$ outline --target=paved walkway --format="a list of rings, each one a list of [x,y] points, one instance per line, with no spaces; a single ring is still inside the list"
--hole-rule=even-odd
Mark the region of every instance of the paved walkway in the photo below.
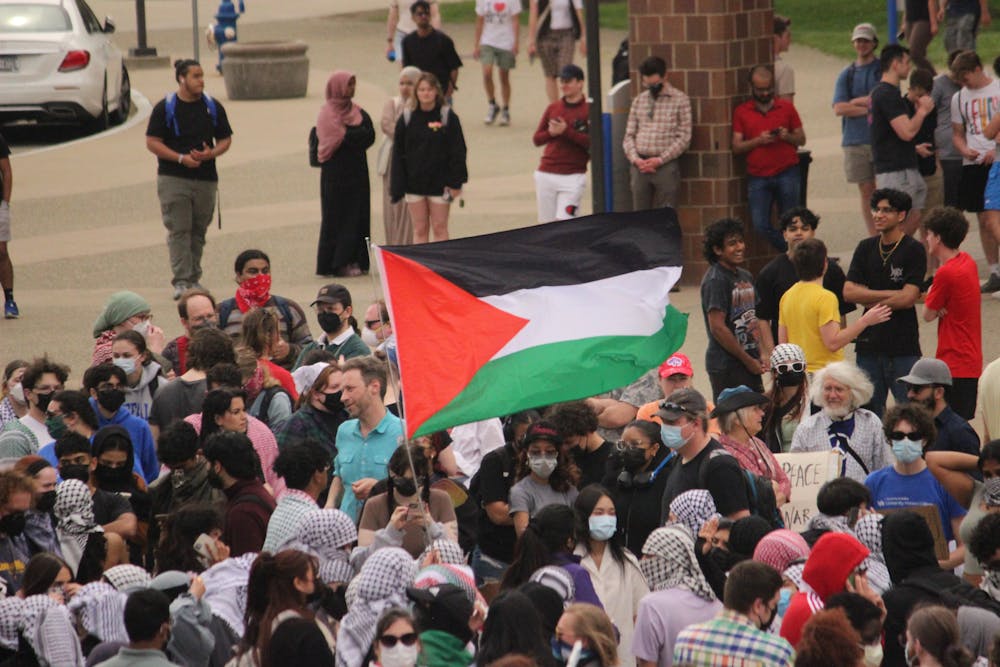
[[[124,287],[140,292],[152,303],[157,323],[172,337],[180,332],[171,295],[167,257],[155,188],[155,159],[144,149],[144,118],[129,127],[53,149],[14,154],[14,240],[10,247],[16,270],[16,295],[24,317],[18,321],[0,321],[0,358],[29,357],[45,352],[71,365],[78,380],[89,361],[91,325],[108,293]],[[306,136],[315,119],[329,71],[340,67],[356,72],[359,83],[357,100],[377,121],[385,100],[394,91],[397,68],[382,57],[384,23],[355,13],[385,5],[380,0],[287,0],[281,3],[252,3],[239,27],[242,40],[295,38],[307,42],[312,66],[308,97],[296,100],[230,102],[204,51],[209,91],[225,103],[235,132],[232,150],[219,161],[224,229],[212,228],[206,250],[204,283],[220,297],[230,296],[235,287],[231,262],[241,249],[259,246],[272,256],[274,291],[308,305],[324,280],[312,274],[319,221],[318,172],[307,165]],[[470,148],[466,208],[453,210],[450,229],[456,237],[534,224],[535,212],[532,175],[540,153],[529,140],[545,104],[539,65],[531,66],[523,58],[513,75],[512,126],[486,128],[481,121],[485,108],[477,64],[471,59],[472,25],[447,26],[465,60],[454,110],[461,116]],[[794,44],[787,60],[796,68],[799,85],[797,100],[813,155],[808,204],[822,217],[821,235],[847,263],[862,230],[855,190],[843,181],[838,124],[829,107],[833,81],[844,62]],[[190,3],[185,0],[149,0],[150,43],[173,58],[191,54]],[[692,314],[686,350],[700,367],[706,341],[696,289],[686,289],[676,295],[676,305]],[[174,88],[172,68],[132,71],[133,87],[153,103]],[[136,41],[130,30],[133,2],[124,0],[95,0],[97,14],[113,14],[118,21],[117,43],[126,48]],[[345,279],[360,307],[375,296],[376,286],[372,278]],[[381,241],[381,182],[375,177],[372,193],[374,241]],[[1000,302],[984,299],[984,332],[1000,326]],[[602,31],[602,62],[609,63],[622,33]],[[921,325],[925,354],[935,350],[933,325]],[[988,360],[1000,356],[1000,340],[984,337]],[[982,258],[975,231],[967,243],[969,251]],[[201,2],[202,24],[206,24],[215,7]],[[708,389],[704,373],[698,383]]]

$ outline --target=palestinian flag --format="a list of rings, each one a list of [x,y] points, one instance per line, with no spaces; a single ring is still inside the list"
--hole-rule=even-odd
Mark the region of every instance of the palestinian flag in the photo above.
[[[408,437],[557,402],[583,398],[628,385],[678,350],[685,338],[687,317],[669,304],[669,292],[682,273],[681,234],[674,209],[667,208],[633,213],[603,214],[498,233],[423,245],[377,247],[376,255],[396,337]]]

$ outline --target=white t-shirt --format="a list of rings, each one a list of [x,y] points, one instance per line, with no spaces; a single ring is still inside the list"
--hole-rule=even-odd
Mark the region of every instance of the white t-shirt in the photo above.
[[[550,0],[551,13],[550,16],[550,29],[555,30],[560,30],[569,29],[573,27],[572,15],[571,14],[572,9],[578,10],[582,10],[582,0]]]
[[[44,423],[36,419],[28,413],[19,419],[22,424],[31,430],[37,439],[39,448],[46,444],[53,441],[52,437],[48,432]]]
[[[410,8],[415,0],[390,0],[389,5],[390,8],[397,7],[399,16],[396,29],[404,33],[409,34],[417,29],[411,14]],[[437,5],[437,0],[429,0],[429,4],[433,5]]]
[[[974,90],[964,87],[954,94],[951,101],[951,118],[953,124],[964,124],[967,144],[972,149],[982,153],[996,148],[996,143],[983,135],[983,131],[990,121],[992,117],[1000,111],[1000,83],[992,79],[989,84],[981,88]],[[975,161],[963,158],[963,165],[975,164]]]
[[[484,22],[480,45],[510,51],[514,48],[514,22],[518,19],[516,17],[522,10],[521,0],[476,0],[476,15],[484,17]]]
[[[498,418],[491,419],[453,427],[450,433],[452,450],[459,468],[469,478],[473,477],[478,471],[483,457],[491,451],[503,447],[505,443],[502,424]]]

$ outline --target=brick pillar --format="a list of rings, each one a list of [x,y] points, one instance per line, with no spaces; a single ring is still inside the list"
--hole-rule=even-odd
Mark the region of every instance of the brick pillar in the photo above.
[[[743,221],[747,231],[749,269],[755,272],[775,254],[767,241],[754,234],[748,216],[744,159],[734,157],[731,150],[731,121],[733,108],[749,96],[748,73],[755,64],[772,62],[772,0],[629,0],[630,26],[630,66],[635,94],[639,92],[637,67],[646,57],[656,55],[666,59],[670,84],[685,92],[691,98],[693,123],[692,143],[688,151],[681,159],[682,182],[679,195],[678,214],[684,235],[684,271],[682,281],[686,284],[698,284],[707,266],[702,253],[703,230],[708,224],[722,217],[734,217]]]

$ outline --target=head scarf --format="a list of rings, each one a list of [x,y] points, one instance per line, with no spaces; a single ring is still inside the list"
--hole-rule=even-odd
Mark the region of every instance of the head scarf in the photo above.
[[[319,362],[306,366],[302,366],[293,371],[292,376],[297,391],[300,395],[306,392],[315,382],[320,373],[330,364],[327,362]]]
[[[93,337],[96,338],[106,331],[136,315],[151,312],[151,306],[142,296],[130,291],[120,291],[111,295],[106,302],[104,308],[95,321],[92,330]]]
[[[802,536],[790,530],[784,529],[779,529],[766,534],[757,545],[753,553],[753,560],[769,565],[778,571],[783,572],[796,561],[804,561],[809,556],[810,548]]]
[[[694,550],[694,540],[689,530],[684,525],[672,524],[653,531],[646,540],[642,550],[643,555],[651,556],[640,561],[640,569],[652,591],[656,591],[677,588],[687,590],[701,598],[710,601],[717,599],[698,564]]]
[[[888,590],[892,586],[885,560],[882,544],[882,527],[883,515],[876,513],[870,513],[861,517],[855,525],[854,531],[859,541],[870,550],[870,554],[866,561],[868,566],[867,577],[873,588],[880,594]]]
[[[203,600],[209,605],[215,615],[225,623],[236,636],[242,637],[245,631],[244,617],[246,609],[247,591],[250,568],[257,557],[257,553],[250,553],[234,558],[230,558],[216,564],[201,574],[206,590]]]
[[[465,555],[458,543],[448,539],[437,539],[432,542],[416,561],[421,564],[428,555],[433,551],[437,551],[440,562],[445,564],[460,565],[466,565],[467,563]]]
[[[803,585],[803,578],[802,576],[805,564],[804,562],[797,562],[786,568],[782,573],[782,577],[794,583],[797,589],[802,589]]]
[[[854,534],[849,524],[847,517],[842,515],[834,516],[818,513],[809,520],[806,530],[808,531],[831,532]]]
[[[400,73],[399,80],[405,79],[411,83],[415,88],[419,79],[423,72],[418,68],[414,66],[408,66],[401,69]],[[402,113],[403,106],[406,102],[401,95],[397,95],[395,99],[396,119]],[[411,96],[416,94],[414,90]]]
[[[1000,477],[994,477],[984,480],[984,486],[983,501],[987,507],[996,507],[1000,506]]]
[[[560,566],[551,565],[540,568],[530,575],[529,581],[538,583],[549,588],[557,593],[565,606],[571,604],[575,599],[575,583],[572,577],[568,571]]]
[[[339,69],[331,74],[326,87],[326,101],[320,110],[316,125],[319,142],[318,157],[321,162],[328,161],[338,149],[346,135],[346,126],[351,125],[359,125],[362,121],[361,108],[346,95],[348,85],[354,74]]]
[[[325,583],[340,582],[348,582],[356,575],[349,561],[349,553],[343,547],[357,541],[357,530],[352,519],[340,510],[334,509],[318,509],[309,512],[299,523],[293,535],[283,544],[278,547],[277,551],[291,549],[298,550],[317,556],[320,564],[320,577]]]
[[[124,593],[128,593],[136,589],[145,588],[149,586],[152,580],[151,575],[144,569],[138,566],[130,564],[121,564],[113,567],[104,572],[103,577],[117,590]]]
[[[461,589],[472,604],[481,603],[485,605],[485,600],[481,595],[475,585],[475,577],[470,566],[464,565],[437,564],[423,568],[416,575],[412,586],[418,588],[428,588],[442,584],[451,584]]]
[[[336,667],[361,667],[375,637],[375,628],[377,621],[385,610],[394,607],[408,607],[406,587],[412,584],[416,570],[416,564],[407,551],[397,547],[389,547],[378,550],[367,559],[356,579],[355,598],[347,613],[342,620],[337,636]]]
[[[18,636],[20,621],[23,611],[24,599],[15,596],[11,596],[0,599],[0,646],[10,650],[16,650],[18,647]]]
[[[90,534],[104,531],[94,520],[93,500],[87,485],[82,481],[70,479],[59,484],[56,490],[56,500],[54,508],[54,514],[58,521],[56,531],[63,557],[75,575],[77,571]]]
[[[694,536],[698,535],[704,523],[718,514],[714,501],[709,491],[700,489],[683,492],[670,503],[669,510],[676,516],[678,521],[686,526]]]
[[[75,615],[86,632],[105,642],[117,641],[125,643],[129,641],[124,622],[124,609],[128,594],[118,590],[112,585],[104,581],[87,583],[74,595],[67,605],[68,609]]]

